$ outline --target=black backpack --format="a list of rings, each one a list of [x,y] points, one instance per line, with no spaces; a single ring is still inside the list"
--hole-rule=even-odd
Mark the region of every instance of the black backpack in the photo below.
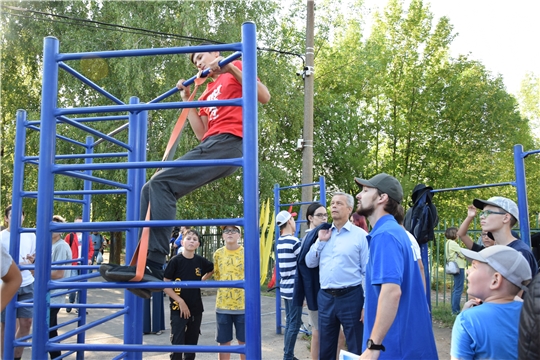
[[[405,228],[416,238],[417,242],[421,245],[433,240],[435,237],[434,230],[437,225],[439,220],[436,207],[432,202],[433,195],[430,191],[434,189],[423,184],[417,184],[414,189],[411,197],[413,202],[405,215],[404,224]]]

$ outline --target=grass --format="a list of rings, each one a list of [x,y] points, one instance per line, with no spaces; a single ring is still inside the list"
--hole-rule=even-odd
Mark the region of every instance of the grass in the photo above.
[[[432,315],[433,321],[445,327],[452,328],[456,316],[452,315],[451,308],[451,304],[440,304],[436,307],[432,307]]]

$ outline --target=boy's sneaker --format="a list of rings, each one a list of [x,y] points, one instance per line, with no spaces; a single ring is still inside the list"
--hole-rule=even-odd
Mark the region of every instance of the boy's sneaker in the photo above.
[[[110,264],[102,264],[100,267],[100,274],[106,281],[113,282],[128,282],[136,276],[136,266],[125,266]],[[141,282],[163,281],[163,269],[152,267],[148,264],[145,268],[145,272]],[[160,291],[163,289],[128,288],[127,290],[144,299],[150,299],[152,291]]]
[[[144,299],[150,299],[152,295],[152,293],[150,290],[142,288],[129,288],[125,289],[127,290],[134,294],[135,295]]]
[[[111,264],[106,265],[111,268],[106,270],[104,278],[108,281],[125,282],[129,281],[136,276],[136,266],[115,266]],[[154,268],[149,265],[146,265],[144,275],[141,281],[147,282],[154,281],[163,281],[163,270],[159,268]],[[100,274],[101,272],[101,266],[100,268]]]
[[[119,266],[120,265],[110,264],[107,263],[105,264],[102,263],[99,268],[100,275],[106,280],[109,281],[106,277],[106,272],[111,269]]]

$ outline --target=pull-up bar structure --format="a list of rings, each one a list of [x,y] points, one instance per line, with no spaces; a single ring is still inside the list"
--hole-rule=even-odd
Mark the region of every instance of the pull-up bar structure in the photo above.
[[[322,206],[326,207],[326,186],[325,179],[322,175],[317,182],[297,185],[285,186],[280,187],[278,183],[274,185],[274,199],[275,213],[276,215],[285,207],[308,205],[318,201],[308,202],[303,202],[301,201],[289,203],[281,203],[281,193],[285,191],[308,187],[318,187],[319,191],[320,202]],[[284,310],[281,304],[281,296],[279,284],[280,278],[279,262],[277,258],[278,251],[277,250],[277,240],[280,236],[279,226],[276,225],[275,232],[275,237],[276,241],[274,245],[275,256],[276,286],[276,333],[281,335],[281,329],[285,327],[282,324],[282,311]],[[301,207],[296,220],[297,227],[294,236],[299,237],[300,226],[297,225],[307,221],[302,219]]]
[[[208,288],[230,287],[245,289],[246,345],[228,346],[228,352],[245,354],[248,359],[261,359],[260,267],[259,262],[258,198],[257,81],[256,33],[255,23],[247,22],[242,25],[242,41],[238,43],[183,47],[77,53],[60,53],[60,42],[54,37],[44,38],[44,47],[41,116],[40,121],[27,121],[25,111],[19,110],[17,115],[12,204],[12,214],[21,214],[23,198],[37,198],[37,228],[23,228],[19,216],[13,216],[11,227],[11,255],[18,259],[18,239],[23,232],[35,232],[38,239],[36,263],[22,268],[35,269],[34,301],[26,304],[13,300],[7,307],[4,358],[13,358],[14,346],[32,346],[32,359],[48,359],[48,351],[63,350],[62,358],[77,352],[77,359],[84,359],[84,351],[118,352],[114,359],[142,359],[142,352],[220,352],[224,348],[217,346],[158,346],[142,345],[142,299],[125,290],[125,304],[86,304],[87,290],[92,289],[117,288]],[[130,259],[137,245],[139,228],[183,225],[200,226],[236,225],[244,227],[245,241],[245,280],[236,281],[119,283],[86,282],[99,274],[88,274],[87,270],[95,267],[83,265],[71,266],[71,261],[87,264],[88,232],[110,230],[126,232],[126,259]],[[135,97],[130,97],[128,105],[66,64],[67,61],[94,58],[110,58],[182,54],[208,51],[233,51],[227,62],[243,56],[243,76],[242,97],[238,99],[183,102],[159,102],[179,90],[175,88],[145,104]],[[146,181],[146,168],[225,166],[233,165],[243,168],[243,217],[230,219],[194,220],[163,220],[141,221],[139,211],[140,191]],[[168,161],[146,161],[147,128],[148,110],[240,105],[243,109],[243,157],[221,160]],[[114,309],[116,313],[86,324],[85,310],[75,319],[59,325],[57,329],[76,322],[78,326],[52,339],[48,339],[49,327],[48,319],[49,307],[66,307],[66,305],[50,305],[50,291],[56,289],[81,290],[80,304],[67,304],[74,308]],[[59,76],[60,68],[115,103],[106,106],[58,108]],[[124,221],[90,222],[91,195],[122,194],[126,196],[126,215]],[[83,232],[83,250],[79,259],[64,261],[68,266],[51,262],[52,232]],[[84,344],[86,331],[119,316],[124,316],[124,344]],[[83,208],[81,223],[52,223],[54,203],[63,201],[81,203]],[[34,307],[32,336],[14,340],[16,307],[29,306]],[[24,170],[26,163],[39,166],[37,191],[24,191],[23,186]],[[83,179],[84,189],[55,191],[54,180],[57,175]],[[25,156],[27,130],[39,131],[40,135],[39,156]],[[84,143],[56,133],[58,123],[74,127],[89,134]],[[118,129],[106,135],[86,123],[112,120],[128,120]],[[127,173],[127,183],[116,181],[93,175],[92,170],[112,170],[125,169]],[[84,154],[56,154],[56,140],[66,141],[84,149]],[[60,280],[51,280],[51,269],[82,270],[81,275]],[[120,146],[122,153],[94,153],[95,146],[104,141]],[[127,143],[114,138],[114,134],[125,129],[129,131]],[[109,190],[92,190],[94,182],[114,187]],[[97,159],[121,158],[124,162],[92,162]],[[84,163],[68,164],[63,163],[72,159],[84,159]],[[62,342],[77,335],[77,344]],[[92,117],[71,117],[71,115],[104,114]],[[65,290],[57,296],[65,296],[70,290]],[[76,194],[83,199],[67,198]]]

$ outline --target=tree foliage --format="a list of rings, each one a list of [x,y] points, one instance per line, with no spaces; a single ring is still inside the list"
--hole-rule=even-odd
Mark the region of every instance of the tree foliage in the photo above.
[[[329,190],[339,189],[355,194],[354,176],[369,177],[384,170],[400,179],[408,197],[416,184],[422,182],[439,189],[514,180],[512,145],[523,144],[526,150],[536,146],[528,121],[534,118],[533,105],[523,108],[524,116],[519,112],[517,100],[506,92],[502,78],[492,74],[480,63],[463,56],[451,58],[448,51],[456,33],[449,19],[442,16],[435,24],[428,5],[419,0],[413,0],[406,8],[401,1],[391,0],[381,13],[373,14],[373,26],[368,29],[365,24],[367,13],[361,2],[327,1],[316,3],[314,145],[314,176],[325,175]],[[1,14],[2,105],[2,208],[10,201],[16,109],[26,109],[30,120],[39,120],[43,37],[54,36],[60,40],[60,52],[67,53],[195,45],[205,39],[227,43],[240,41],[241,23],[254,20],[258,30],[258,76],[269,88],[273,99],[269,104],[259,107],[259,171],[260,199],[271,198],[274,184],[288,185],[300,183],[302,154],[295,151],[296,141],[302,135],[303,113],[303,80],[295,73],[302,68],[305,49],[305,1],[298,0],[281,9],[281,3],[254,0],[232,1],[97,2],[86,1],[3,2]],[[126,103],[133,95],[146,102],[173,88],[178,79],[191,77],[196,71],[185,55],[75,60],[68,64]],[[243,202],[259,199],[242,199],[242,170],[233,175],[204,187],[179,201],[177,217],[184,219],[240,217]],[[59,107],[111,105],[110,101],[68,74],[60,72]],[[179,110],[164,110],[149,113],[147,160],[160,160]],[[442,217],[462,216],[473,197],[488,197],[495,193],[515,197],[514,189],[508,187],[468,192],[447,192],[438,194],[435,199]],[[92,220],[123,220],[126,214],[124,195],[93,196]],[[57,202],[54,210],[70,219],[80,214],[80,204]],[[57,175],[55,185],[58,190],[82,188],[82,180]],[[198,143],[187,126],[177,150],[177,157]],[[59,123],[58,130],[63,135],[84,143],[87,133]],[[26,190],[37,189],[37,169],[29,165],[23,182]],[[94,171],[93,175],[121,182],[126,182],[126,171]],[[522,91],[525,104],[533,104],[537,84],[532,77]],[[58,139],[57,154],[83,153],[84,149]],[[38,155],[39,134],[28,131],[27,155]],[[121,125],[122,121],[91,122],[93,126],[106,134]],[[538,179],[539,161],[527,159],[528,181]],[[105,142],[95,147],[97,153],[121,151],[118,146]],[[529,191],[531,212],[540,212],[540,198]],[[30,222],[35,221],[35,200],[24,201]],[[284,194],[283,203],[300,200],[299,193]],[[107,189],[109,185],[95,184],[93,189]],[[127,141],[127,131],[115,136]],[[154,30],[150,34],[134,28]],[[179,95],[165,101],[178,101]],[[76,19],[93,20],[89,24]],[[44,14],[70,16],[61,18]],[[346,6],[348,11],[335,11]],[[110,27],[106,23],[125,27]]]

